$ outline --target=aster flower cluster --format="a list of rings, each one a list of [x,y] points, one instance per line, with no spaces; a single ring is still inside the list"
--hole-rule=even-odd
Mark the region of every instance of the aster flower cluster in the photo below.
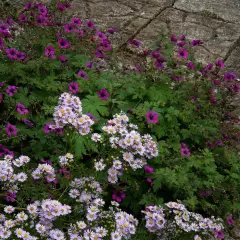
[[[217,238],[221,238],[219,236],[224,234],[222,232],[224,228],[222,222],[220,218],[216,219],[212,216],[211,218],[205,218],[200,214],[188,211],[184,205],[180,203],[176,202],[169,202],[164,205],[168,208],[166,209],[160,206],[148,206],[145,211],[141,211],[145,214],[146,227],[148,231],[153,232],[159,234],[163,231],[167,231],[171,234],[172,229],[178,229],[185,232],[193,232],[197,234],[194,239],[202,240],[201,239],[200,235],[204,237],[208,236],[214,236],[214,234]]]
[[[53,221],[57,218],[61,216],[67,215],[71,213],[71,207],[67,205],[61,203],[55,200],[51,200],[47,199],[42,201],[36,201],[28,205],[24,211],[19,212],[17,215],[13,213],[17,210],[13,206],[9,205],[9,206],[4,207],[4,211],[8,216],[1,214],[0,217],[0,222],[4,222],[0,226],[0,235],[1,239],[10,239],[9,237],[13,235],[20,239],[27,240],[35,240],[40,238],[33,236],[27,231],[22,228],[24,226],[28,226],[30,222],[31,228],[35,228],[35,230],[41,239],[42,238],[51,237],[51,239],[57,239],[55,240],[65,239],[64,234],[61,230],[57,229],[53,229]],[[14,217],[12,219],[11,213]]]
[[[21,171],[16,173],[15,168],[19,168],[23,166],[29,162],[30,158],[26,156],[20,156],[19,158],[13,159],[13,156],[9,155],[5,155],[4,160],[0,160],[0,181],[2,189],[7,190],[6,199],[8,201],[15,201],[17,190],[18,192],[18,184],[21,183],[25,182],[27,179],[27,174]]]
[[[61,167],[66,167],[70,165],[73,161],[74,156],[72,154],[68,153],[67,154],[63,156],[59,156],[59,163]]]
[[[55,106],[54,117],[54,124],[50,125],[52,129],[60,129],[65,127],[66,126],[70,126],[74,128],[82,135],[86,135],[91,131],[91,127],[94,123],[88,115],[82,114],[82,106],[81,102],[79,98],[68,93],[63,93],[59,98],[59,104],[56,108]]]
[[[108,121],[106,125],[102,128],[105,133],[110,144],[112,148],[116,150],[117,156],[113,156],[110,162],[111,166],[108,170],[108,181],[111,183],[116,183],[118,180],[118,176],[122,175],[125,168],[129,166],[134,170],[141,168],[148,163],[146,159],[150,159],[158,156],[158,150],[156,142],[154,142],[151,136],[147,134],[141,136],[137,130],[137,126],[127,123],[130,121],[125,113],[115,114],[113,119]],[[95,169],[99,171],[105,169],[105,164],[103,160],[95,163]],[[91,137],[96,141],[94,142],[100,141],[97,139],[102,139],[101,135],[95,134]]]
[[[69,196],[79,202],[90,204],[94,199],[99,198],[103,190],[99,182],[98,182],[92,177],[84,177],[82,178],[76,178],[70,183],[70,187],[72,188],[69,192]]]
[[[49,164],[45,163],[43,164],[39,164],[37,168],[32,172],[32,176],[34,180],[38,180],[44,178],[45,178],[47,182],[55,182],[56,180],[56,176],[54,168]]]

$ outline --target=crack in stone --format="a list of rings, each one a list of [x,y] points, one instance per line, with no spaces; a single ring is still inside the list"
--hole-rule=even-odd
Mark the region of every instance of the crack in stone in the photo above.
[[[227,61],[229,57],[230,57],[232,53],[235,49],[236,47],[240,45],[240,35],[238,38],[232,45],[227,52],[224,58],[222,59],[225,61]]]
[[[189,11],[175,7],[174,5],[176,4],[174,3],[175,4],[171,7],[176,10],[181,11],[188,14],[195,14],[200,16],[207,17],[211,18],[215,20],[221,21],[227,23],[236,24],[238,23],[226,20],[218,15],[214,13],[207,11],[201,11],[197,12],[193,11]]]
[[[176,1],[177,0],[174,0],[172,4],[169,6],[167,6],[158,11],[155,15],[144,24],[140,27],[129,37],[128,38],[124,43],[120,44],[118,48],[117,47],[117,51],[119,51],[125,48],[126,50],[127,42],[132,39],[133,39],[145,28],[154,20],[166,10],[172,8],[174,5]],[[130,23],[134,20],[134,18],[133,20],[132,18]],[[139,16],[135,16],[135,20],[137,17]]]

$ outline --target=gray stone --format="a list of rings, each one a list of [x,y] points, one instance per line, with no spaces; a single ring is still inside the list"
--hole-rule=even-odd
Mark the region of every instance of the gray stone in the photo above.
[[[239,12],[240,6],[240,1],[238,0],[220,0],[222,1],[216,0],[179,0],[175,3],[174,7],[191,12],[197,12],[195,13],[201,12],[210,13],[224,19],[224,20],[234,22],[240,22],[240,10]]]

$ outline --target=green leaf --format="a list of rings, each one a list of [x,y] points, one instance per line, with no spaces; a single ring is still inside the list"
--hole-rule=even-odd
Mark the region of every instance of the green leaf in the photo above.
[[[109,112],[108,113],[108,108],[106,107],[106,103],[100,99],[96,96],[92,96],[88,95],[85,99],[82,100],[83,108],[85,112],[88,112],[92,114],[96,117],[104,116],[108,116]]]

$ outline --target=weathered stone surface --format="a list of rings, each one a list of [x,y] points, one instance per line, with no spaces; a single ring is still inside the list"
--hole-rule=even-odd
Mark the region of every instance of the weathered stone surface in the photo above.
[[[230,55],[226,61],[226,63],[225,63],[227,68],[231,71],[237,72],[236,73],[239,77],[240,75],[240,44],[234,49],[233,50]],[[238,103],[240,106],[240,100],[239,98],[239,103]]]
[[[195,13],[202,12],[208,12],[220,17],[227,21],[236,22],[240,22],[240,11],[239,13],[240,5],[240,1],[238,0],[221,0],[223,1],[215,0],[200,0],[202,1],[196,0],[177,0],[174,6],[179,9],[185,10],[191,12],[197,12]]]

